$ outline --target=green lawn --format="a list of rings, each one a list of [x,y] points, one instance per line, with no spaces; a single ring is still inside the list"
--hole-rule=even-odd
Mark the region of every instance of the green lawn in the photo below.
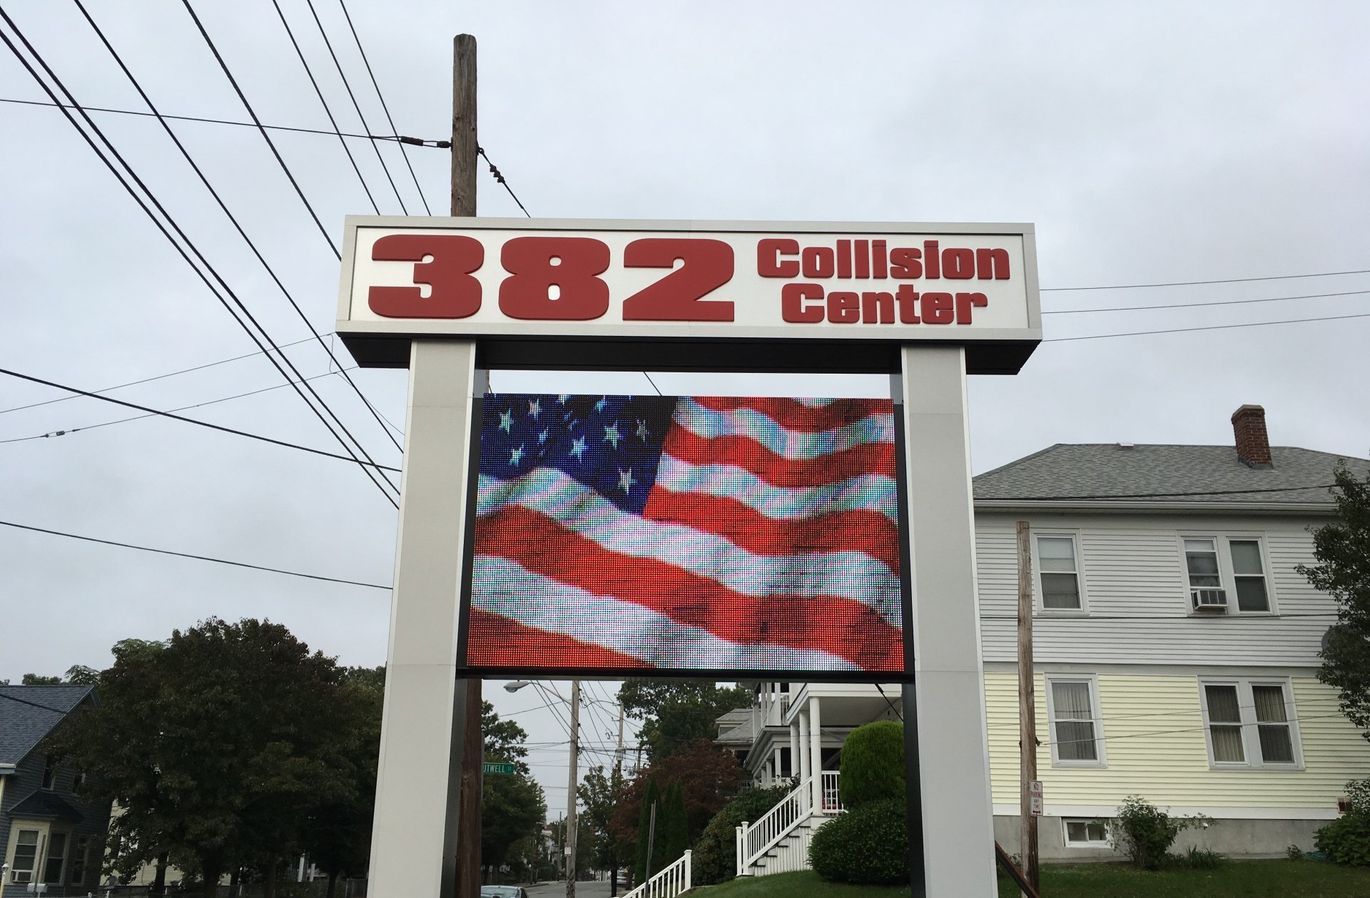
[[[1255,861],[1226,861],[1216,870],[1171,870],[1151,873],[1116,864],[1050,865],[1042,867],[1042,898],[1243,898],[1363,898],[1370,895],[1370,869],[1341,867],[1316,861],[1261,860]],[[700,887],[690,894],[696,898],[894,898],[909,894],[906,887],[863,887],[826,883],[810,871],[736,880],[721,885]],[[1000,877],[1000,898],[1013,898],[1019,893],[1008,878]]]

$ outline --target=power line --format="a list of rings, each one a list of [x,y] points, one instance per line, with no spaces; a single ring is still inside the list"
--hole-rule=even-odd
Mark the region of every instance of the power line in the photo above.
[[[336,132],[339,128],[337,122],[282,10],[277,0],[271,0],[281,22],[330,123]],[[344,137],[338,132],[339,141],[375,213],[380,214],[379,208]]]
[[[158,120],[179,151],[271,278],[318,344],[339,368],[344,367],[323,339],[255,244],[170,126],[159,116]],[[80,0],[76,0],[77,6],[116,63],[154,115],[159,114],[156,106],[95,21],[90,15]],[[288,358],[281,353],[282,361],[296,379],[303,383],[320,407],[326,411],[342,432],[350,438],[367,461],[374,461],[362,445],[321,397],[307,383],[302,374]],[[400,450],[400,445],[381,421],[379,415],[352,378],[344,372],[344,378],[375,419],[395,447]],[[266,340],[281,354],[280,348],[261,325],[251,319]],[[283,370],[282,375],[290,380]]]
[[[371,132],[369,126],[334,49],[315,7],[313,0],[305,0],[345,89],[361,122],[364,131]],[[377,143],[371,140],[371,145],[404,215],[408,215],[407,209]]]
[[[265,332],[218,272],[208,261],[115,147],[88,115],[81,113],[87,125],[124,169],[146,196],[146,201],[68,110],[63,109],[63,114],[81,137],[204,284],[259,348],[266,353]],[[55,84],[71,102],[75,103],[74,97],[5,11],[0,7],[0,15]],[[56,102],[58,97],[5,33],[0,30],[0,37],[16,58],[45,93]],[[399,489],[375,471],[363,466],[363,472],[397,509],[398,503],[389,491]],[[310,409],[360,466],[361,461],[328,421],[310,403]],[[268,353],[267,358],[286,379],[291,379],[279,362]],[[209,275],[213,276],[232,302],[232,306],[210,280]],[[242,318],[252,323],[264,335],[260,338]],[[201,269],[191,257],[192,251],[205,270]],[[154,205],[163,218],[159,218],[147,202]],[[172,236],[171,229],[175,231],[184,245]],[[297,385],[296,390],[303,400],[304,394]],[[235,305],[243,317],[233,310]]]
[[[450,149],[450,141],[434,140],[398,135],[393,136],[366,134],[293,126],[263,124],[259,126],[269,130],[325,136],[340,136],[348,139],[394,141],[406,146],[416,146],[428,148]],[[69,109],[79,111],[140,117],[154,117],[154,114],[146,111],[68,103],[0,97],[0,103],[59,109]],[[217,118],[163,113],[162,118],[179,121],[251,128],[258,128],[254,123]]]
[[[339,3],[380,103],[395,140],[399,142],[401,154],[410,173],[426,214],[431,216],[432,213],[414,170],[407,155],[406,141],[400,138],[378,82],[351,18],[344,0],[339,0]]]
[[[1046,338],[1042,342],[1046,343],[1090,340],[1153,335],[1232,329],[1238,328],[1282,325],[1355,319],[1370,317],[1370,312],[1344,315],[1274,321],[1164,329],[1130,332],[1067,337]]]
[[[6,375],[41,385],[63,390],[87,397],[210,429],[312,454],[349,462],[367,469],[373,467],[380,470],[400,473],[401,469],[372,462],[363,461],[353,456],[342,455],[273,438],[199,420],[98,394],[6,369],[0,367],[0,374]]]
[[[1048,315],[1123,312],[1195,308],[1246,304],[1339,297],[1370,294],[1370,289],[1349,291],[1277,297],[1255,298],[1190,303],[1179,303],[1124,307],[1113,307],[1055,310],[1043,310],[1041,314]]]
[[[148,413],[88,425],[68,427],[29,436],[0,440],[0,444],[5,444],[29,441],[45,438],[52,438],[153,417],[155,413]],[[166,410],[166,412],[179,412],[248,397],[284,388],[291,384],[275,384],[271,386]],[[315,375],[306,379],[310,381],[336,375],[337,371],[331,371]],[[66,398],[83,398],[74,396]]]
[[[152,553],[208,562],[314,580],[390,591],[391,586],[309,573],[260,565],[191,553],[187,553],[104,539],[13,522],[0,520],[0,525],[22,530]]]
[[[95,390],[90,392],[100,394],[160,380],[186,373],[190,373],[233,362],[257,357],[263,353],[257,351],[195,366]],[[81,397],[70,395],[0,410],[0,414],[4,414],[73,400]],[[281,345],[279,349],[284,349],[310,342],[312,338],[308,338]]]
[[[322,222],[261,122],[230,69],[188,0],[182,0],[184,6],[209,49],[241,102],[266,142],[278,164],[284,173],[335,256],[340,260],[341,254],[329,232]]]
[[[1333,271],[1293,274],[1228,278],[1172,282],[1143,283],[1039,288],[1043,292],[1052,291],[1056,292],[1114,290],[1207,285],[1229,283],[1240,283],[1349,275],[1370,274],[1370,269]]]
[[[68,714],[69,712],[43,704],[24,699],[19,698],[2,691],[5,687],[0,687],[0,697],[5,698],[11,701],[59,714],[64,715]]]
[[[496,165],[491,161],[483,148],[477,146],[477,153],[485,160],[489,167],[489,172],[493,176],[497,183],[501,185],[524,213],[526,217],[532,218],[531,215],[513,191]]]

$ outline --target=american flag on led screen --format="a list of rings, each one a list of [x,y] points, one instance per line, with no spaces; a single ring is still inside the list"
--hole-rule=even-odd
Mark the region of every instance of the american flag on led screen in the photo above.
[[[472,668],[901,672],[903,663],[894,426],[890,401],[519,395],[489,395],[483,400],[477,507],[466,662]]]

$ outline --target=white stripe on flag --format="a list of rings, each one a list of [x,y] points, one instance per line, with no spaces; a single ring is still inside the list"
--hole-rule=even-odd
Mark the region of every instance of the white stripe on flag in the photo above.
[[[895,435],[892,417],[888,412],[876,413],[850,424],[824,431],[804,431],[787,429],[761,412],[747,408],[719,411],[707,408],[690,399],[681,398],[677,404],[672,423],[702,438],[741,436],[757,441],[774,454],[789,459],[811,459],[860,445],[885,443],[893,444]]]
[[[507,559],[477,555],[473,568],[473,607],[509,618],[525,626],[563,635],[640,659],[654,666],[689,669],[785,669],[813,671],[847,671],[859,669],[853,662],[825,652],[772,645],[743,645],[724,640],[703,629],[679,623],[670,618],[630,602],[622,602],[611,596],[597,595],[539,575]],[[558,659],[548,658],[546,663],[554,665]]]
[[[897,524],[897,484],[893,478],[879,475],[864,475],[833,483],[807,487],[781,487],[770,484],[748,471],[728,465],[694,465],[664,453],[659,466],[656,485],[680,493],[695,493],[736,500],[764,516],[780,520],[801,520],[813,518],[817,512],[832,513],[855,510],[878,512]]]
[[[508,482],[483,475],[479,478],[477,516],[484,516],[510,505],[531,509],[613,553],[659,561],[716,581],[732,591],[756,597],[778,594],[845,598],[866,604],[894,626],[900,626],[900,579],[883,563],[862,552],[832,552],[790,556],[756,555],[717,535],[676,524],[647,520],[623,511],[558,469],[540,468]],[[889,601],[872,604],[872,597],[887,596]]]

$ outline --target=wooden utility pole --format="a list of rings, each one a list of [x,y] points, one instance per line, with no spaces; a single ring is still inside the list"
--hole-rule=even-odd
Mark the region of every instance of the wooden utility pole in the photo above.
[[[1021,863],[1028,880],[1036,891],[1040,891],[1038,864],[1038,817],[1032,805],[1031,786],[1037,779],[1035,706],[1035,693],[1032,639],[1032,574],[1029,523],[1020,520],[1016,526],[1018,577],[1018,614],[1017,618],[1020,751],[1020,779]]]
[[[567,879],[566,894],[567,898],[575,898],[576,890],[576,855],[578,847],[577,798],[578,770],[580,681],[573,680],[571,684],[570,715],[570,742],[567,811],[566,862]]]
[[[482,691],[480,677],[471,677],[465,680],[466,709],[460,782],[459,817],[457,840],[456,898],[478,898],[480,890],[481,820],[481,774],[483,758],[483,742],[481,729]],[[477,137],[477,48],[474,36],[460,33],[454,40],[453,102],[451,147],[451,215],[475,217],[478,148]]]
[[[619,801],[622,781],[622,768],[624,748],[624,734],[625,710],[621,700],[619,706],[617,746],[615,756],[615,763],[611,787],[615,802]],[[611,841],[610,851],[611,867],[610,894],[611,898],[617,898],[619,866],[616,845]]]

